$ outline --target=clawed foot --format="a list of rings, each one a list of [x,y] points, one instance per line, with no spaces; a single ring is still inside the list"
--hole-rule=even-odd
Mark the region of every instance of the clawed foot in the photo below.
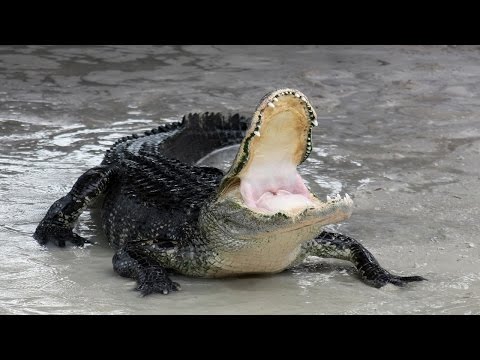
[[[393,275],[387,272],[386,272],[373,279],[365,279],[365,282],[377,288],[380,288],[388,284],[392,284],[396,286],[403,287],[407,285],[408,283],[418,281],[426,281],[428,280],[421,276],[401,276]]]
[[[142,273],[138,280],[138,285],[135,290],[139,291],[144,296],[154,293],[158,293],[166,295],[173,291],[177,291],[182,290],[180,286],[177,282],[173,282],[168,276],[163,268],[156,267],[150,268],[142,269]]]
[[[90,243],[88,240],[74,233],[71,229],[67,229],[58,227],[51,226],[47,227],[42,227],[40,224],[33,235],[39,244],[44,245],[49,242],[53,242],[56,246],[61,247],[65,247],[67,241],[77,246],[82,246],[86,243]]]

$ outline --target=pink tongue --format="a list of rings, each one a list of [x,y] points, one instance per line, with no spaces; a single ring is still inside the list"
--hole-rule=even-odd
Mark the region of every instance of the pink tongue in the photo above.
[[[297,194],[293,194],[285,190],[279,190],[275,195],[271,192],[265,192],[256,202],[256,206],[259,208],[277,212],[277,211],[307,207],[313,203],[303,195]]]
[[[258,181],[258,179],[242,179],[240,187],[240,191],[246,205],[252,209],[261,209],[269,211],[276,212],[283,210],[291,210],[300,208],[304,208],[312,204],[309,198],[309,193],[303,182],[302,178],[297,173],[294,176],[290,177],[290,181],[277,181],[273,183],[269,181]]]

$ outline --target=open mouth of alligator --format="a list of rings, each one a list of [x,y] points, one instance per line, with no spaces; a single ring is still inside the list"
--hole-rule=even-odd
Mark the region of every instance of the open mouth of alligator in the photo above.
[[[235,159],[230,169],[224,178],[220,187],[220,195],[233,197],[252,211],[264,214],[282,213],[289,216],[294,216],[303,212],[308,209],[324,212],[330,207],[344,208],[347,213],[353,202],[347,194],[343,199],[338,195],[332,199],[328,198],[326,202],[321,201],[309,191],[297,170],[297,166],[303,162],[309,155],[312,148],[311,133],[313,127],[318,125],[315,111],[305,95],[298,90],[288,89],[281,89],[266,95],[259,104],[253,116],[252,121]]]

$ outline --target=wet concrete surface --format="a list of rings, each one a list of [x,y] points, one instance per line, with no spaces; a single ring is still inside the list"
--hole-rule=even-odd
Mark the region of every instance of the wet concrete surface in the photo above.
[[[479,233],[480,169],[480,47],[469,46],[0,46],[0,314],[377,314],[480,314],[480,237]],[[83,214],[76,230],[97,244],[81,248],[42,248],[30,236],[50,205],[66,193],[83,172],[101,161],[104,151],[119,137],[146,130],[196,111],[251,112],[265,93],[280,87],[294,87],[304,92],[316,108],[320,124],[314,131],[314,149],[301,171],[312,190],[322,196],[348,192],[356,204],[351,219],[331,228],[360,240],[388,270],[401,275],[420,274],[430,280],[400,289],[389,285],[379,290],[364,285],[348,262],[311,258],[303,267],[277,275],[218,280],[198,279],[174,276],[184,290],[167,296],[155,295],[143,298],[133,290],[134,282],[115,275],[111,265],[112,252],[88,210]],[[225,168],[235,153],[231,148],[208,159],[204,162]]]

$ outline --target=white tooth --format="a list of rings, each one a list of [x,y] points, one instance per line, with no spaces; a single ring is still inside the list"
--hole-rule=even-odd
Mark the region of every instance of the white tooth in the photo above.
[[[278,102],[279,101],[278,98],[273,98],[273,101]]]
[[[305,102],[306,102],[306,98],[302,96],[301,95],[301,100]]]
[[[297,93],[293,94],[296,96],[294,97],[300,98],[300,95]]]
[[[267,105],[272,108],[275,108],[275,106],[272,102],[268,102],[268,104]]]
[[[318,122],[317,119],[314,119],[312,122],[313,126],[318,126]]]
[[[347,192],[345,195],[345,201],[348,205],[352,205],[353,204],[353,200],[351,198],[348,194]]]
[[[336,201],[341,200],[341,197],[338,193],[335,198],[335,200],[338,200]]]
[[[332,201],[332,198],[331,200],[330,196],[327,195],[326,199],[327,197],[327,201]]]
[[[258,131],[254,131],[255,136],[256,136],[260,137],[260,132]]]

